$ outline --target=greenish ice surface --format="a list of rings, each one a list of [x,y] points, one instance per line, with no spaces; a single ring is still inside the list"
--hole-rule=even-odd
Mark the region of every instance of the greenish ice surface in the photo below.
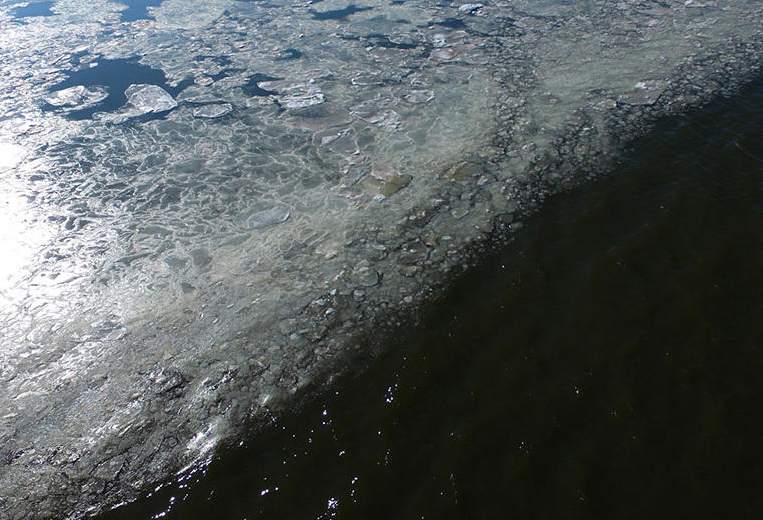
[[[693,108],[735,91],[760,70],[763,4],[746,1],[498,1],[481,4],[421,2],[169,0],[147,3],[145,16],[124,16],[125,4],[103,0],[46,2],[44,16],[21,1],[0,3],[0,331],[0,518],[79,518],[129,501],[175,475],[204,467],[221,444],[233,443],[267,416],[288,408],[374,355],[373,339],[434,294],[492,244],[510,239],[513,229],[550,194],[607,171],[626,143],[647,131],[656,118]]]

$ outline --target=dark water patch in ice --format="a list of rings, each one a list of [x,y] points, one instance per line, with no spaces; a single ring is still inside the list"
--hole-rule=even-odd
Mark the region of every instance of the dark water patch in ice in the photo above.
[[[159,86],[174,97],[194,81],[190,79],[184,80],[174,87],[167,84],[166,77],[163,71],[138,63],[137,58],[124,58],[120,59],[102,59],[94,62],[94,67],[87,64],[78,70],[66,72],[68,78],[50,88],[51,92],[77,86],[90,87],[105,87],[109,94],[99,104],[70,112],[66,117],[73,120],[80,120],[90,118],[97,112],[114,112],[128,102],[125,92],[130,85],[139,84],[151,84]],[[43,107],[43,111],[53,111],[56,107],[48,105]]]
[[[314,19],[321,20],[343,20],[348,16],[356,13],[373,9],[372,7],[358,7],[353,4],[349,4],[346,8],[319,12],[311,9],[310,11]]]
[[[215,81],[218,81],[227,77],[233,74],[246,71],[245,69],[237,68],[226,68],[215,74],[207,74],[207,77]]]
[[[55,3],[55,1],[43,1],[41,2],[36,2],[30,3],[24,6],[15,7],[10,11],[15,20],[19,21],[25,18],[36,17],[46,17],[56,15],[50,9]]]
[[[82,58],[89,54],[88,50],[82,50],[80,51],[74,52],[70,55],[69,62],[71,64],[72,68],[76,68],[80,66]]]
[[[455,29],[467,29],[468,27],[462,19],[449,17],[444,20],[439,22],[435,22],[435,24],[445,27]]]
[[[278,94],[278,92],[265,89],[259,86],[259,82],[276,81],[284,78],[270,76],[266,74],[257,73],[249,77],[250,78],[247,83],[241,87],[244,92],[245,93],[250,96],[255,96],[264,97]]]
[[[122,11],[121,20],[125,22],[129,22],[144,19],[153,19],[153,16],[150,15],[147,8],[150,7],[157,7],[165,0],[115,0],[118,2],[129,7],[126,10]]]
[[[221,55],[202,55],[195,55],[194,58],[197,61],[211,60],[212,61],[221,67],[226,67],[232,64],[233,62],[229,56]]]

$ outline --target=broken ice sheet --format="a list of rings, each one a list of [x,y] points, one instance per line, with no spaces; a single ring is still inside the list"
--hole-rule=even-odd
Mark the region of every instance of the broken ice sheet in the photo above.
[[[332,151],[341,155],[350,156],[359,154],[359,149],[356,135],[354,130],[351,128],[339,129],[334,128],[315,133],[313,137],[313,142],[315,146],[325,147]]]

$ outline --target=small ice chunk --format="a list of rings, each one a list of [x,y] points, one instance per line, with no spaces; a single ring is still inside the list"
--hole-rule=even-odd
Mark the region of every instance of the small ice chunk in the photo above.
[[[352,127],[344,129],[330,129],[320,132],[316,132],[313,136],[313,141],[314,145],[324,147],[342,155],[349,156],[358,155],[359,149],[356,135]]]
[[[167,111],[175,108],[177,104],[170,94],[162,88],[156,85],[150,84],[133,84],[128,87],[125,92],[129,103],[133,105],[140,114],[154,113]]]
[[[196,107],[193,112],[194,117],[207,118],[218,118],[226,115],[232,112],[232,106],[226,102],[221,104],[212,104]]]
[[[655,103],[659,98],[667,87],[667,82],[662,80],[644,80],[636,83],[632,92],[622,94],[618,99],[620,102],[633,105],[650,105]]]
[[[43,98],[47,103],[55,107],[74,107],[84,105],[92,105],[101,102],[108,96],[108,92],[103,87],[92,87],[88,88],[81,85],[80,85],[52,92],[51,94]]]
[[[310,88],[305,91],[299,92],[289,93],[285,95],[276,97],[280,104],[287,109],[293,109],[302,108],[322,103],[326,100],[324,95],[318,88]]]
[[[463,4],[458,7],[459,12],[472,14],[478,11],[484,7],[484,5],[480,3],[466,3],[468,4]]]
[[[284,81],[285,80],[273,80],[275,81],[260,82],[259,86],[267,90],[276,90],[278,93],[275,97],[280,105],[286,109],[298,109],[320,104],[325,101],[325,96],[320,88],[315,85],[310,81],[305,83]]]
[[[288,207],[279,205],[268,209],[255,212],[250,215],[246,220],[245,227],[250,230],[262,228],[277,224],[282,223],[289,219],[290,215],[290,211]]]
[[[398,113],[393,110],[382,110],[361,118],[366,122],[380,126],[384,128],[396,129],[401,123]]]

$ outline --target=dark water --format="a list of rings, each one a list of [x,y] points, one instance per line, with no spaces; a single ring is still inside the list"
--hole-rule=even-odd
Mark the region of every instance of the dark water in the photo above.
[[[735,99],[722,101],[693,116],[663,122],[653,135],[638,142],[616,175],[551,199],[539,214],[527,220],[516,241],[459,280],[445,296],[428,309],[423,323],[391,338],[389,352],[373,362],[369,370],[341,380],[330,395],[290,416],[274,419],[272,427],[243,446],[222,454],[205,472],[164,487],[151,498],[113,512],[108,519],[146,519],[169,512],[165,518],[204,519],[635,518],[759,518],[763,512],[763,382],[763,85],[757,84]]]
[[[11,13],[14,17],[14,20],[20,20],[24,18],[53,16],[54,14],[50,9],[55,3],[55,1],[44,1],[40,2],[33,2],[26,5],[13,8]]]
[[[123,106],[127,100],[125,91],[131,84],[154,84],[164,89],[174,97],[193,82],[192,78],[185,80],[173,87],[168,85],[166,77],[163,71],[138,63],[138,57],[118,59],[98,59],[93,66],[87,65],[78,69],[67,72],[67,78],[50,88],[50,92],[77,86],[100,86],[108,88],[108,96],[101,102],[94,106],[70,112],[67,117],[73,120],[79,120],[91,118],[95,112],[114,112]],[[167,112],[163,112],[156,114],[147,114],[141,120],[154,119],[164,117]],[[56,110],[56,107],[45,105],[42,110]]]
[[[371,10],[371,7],[358,7],[353,4],[351,4],[342,9],[331,10],[319,12],[312,10],[311,12],[314,18],[318,20],[343,20],[353,14],[364,11]]]
[[[135,21],[141,19],[153,19],[153,16],[150,15],[147,8],[150,7],[158,7],[165,0],[116,0],[120,3],[129,7],[126,10],[122,11],[121,20],[126,22]]]

